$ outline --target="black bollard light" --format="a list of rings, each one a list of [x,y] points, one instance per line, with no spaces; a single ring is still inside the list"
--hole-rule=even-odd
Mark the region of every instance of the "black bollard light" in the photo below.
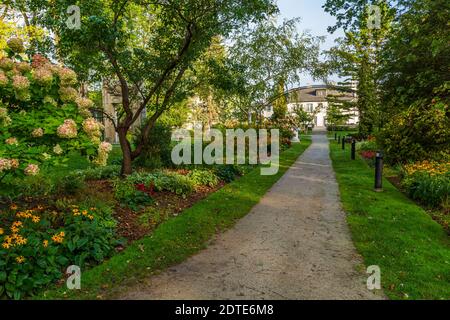
[[[345,141],[346,137],[345,135],[342,139],[342,150],[345,150]]]
[[[383,170],[383,155],[381,151],[379,151],[376,153],[375,172],[375,191],[378,192],[382,192],[383,190],[382,184]]]
[[[351,158],[352,160],[356,160],[356,140],[354,139],[352,140],[351,149]]]
[[[338,136],[338,144],[340,144],[341,140],[341,136]]]
[[[334,139],[336,142],[337,138],[337,133],[335,133],[335,137]]]

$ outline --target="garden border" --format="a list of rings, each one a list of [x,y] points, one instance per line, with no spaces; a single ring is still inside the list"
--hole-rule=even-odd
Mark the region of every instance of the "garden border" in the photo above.
[[[339,186],[342,204],[344,209],[347,213],[347,219],[355,246],[364,259],[366,266],[377,265],[381,267],[382,286],[387,296],[392,299],[448,299],[448,283],[450,283],[450,240],[443,227],[433,220],[428,214],[394,186],[387,179],[383,180],[383,192],[377,193],[373,191],[374,179],[374,171],[359,157],[355,160],[351,160],[349,150],[343,151],[337,143],[330,141],[330,153]]]
[[[261,176],[259,166],[243,177],[229,184],[187,209],[177,217],[169,220],[161,225],[150,235],[132,244],[122,252],[114,256],[100,265],[82,273],[81,290],[68,290],[64,287],[51,288],[32,298],[35,299],[107,299],[117,295],[128,286],[133,284],[142,279],[183,261],[190,256],[205,248],[214,234],[230,228],[241,218],[250,212],[253,206],[257,204],[261,198],[284,174],[298,158],[311,144],[310,138],[303,138],[301,143],[296,143],[280,155],[280,167],[278,173],[272,176]]]

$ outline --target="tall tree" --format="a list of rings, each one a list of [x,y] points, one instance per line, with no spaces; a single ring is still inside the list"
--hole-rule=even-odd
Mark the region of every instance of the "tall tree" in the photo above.
[[[278,25],[274,18],[255,25],[251,25],[237,33],[233,39],[233,45],[230,51],[230,58],[242,65],[242,73],[245,83],[243,103],[240,107],[243,114],[259,116],[265,108],[281,98],[285,94],[284,90],[279,90],[279,85],[288,86],[299,81],[301,73],[314,70],[318,63],[320,38],[316,38],[307,33],[298,34],[297,27],[299,19],[287,20]],[[252,119],[248,118],[253,121],[258,119]]]
[[[186,98],[192,88],[192,80],[187,72],[210,44],[213,37],[228,34],[232,31],[250,23],[255,23],[277,10],[272,0],[231,1],[227,0],[167,0],[161,1],[123,0],[88,0],[79,2],[81,13],[81,29],[69,29],[65,23],[67,19],[65,15],[66,9],[73,4],[71,0],[52,1],[48,0],[35,0],[45,12],[44,18],[45,25],[57,35],[59,54],[74,64],[81,63],[95,72],[116,77],[120,84],[122,103],[117,119],[112,115],[106,115],[112,122],[118,134],[123,154],[122,174],[132,173],[132,161],[139,156],[157,119],[176,103]],[[140,140],[133,149],[127,136],[133,124],[137,121],[145,109],[148,115]]]
[[[382,49],[391,29],[394,12],[389,6],[386,0],[373,1],[378,7],[379,11],[375,12],[379,14],[377,24],[374,24],[371,9],[367,4],[361,7],[360,13],[354,25],[345,23],[338,19],[338,25],[342,25],[346,30],[344,38],[339,40],[338,45],[329,52],[332,62],[339,74],[345,78],[347,85],[356,81],[356,91],[358,98],[355,104],[359,112],[360,120],[360,124],[359,129],[362,134],[369,134],[376,128],[380,128],[384,120],[381,107],[380,99],[381,92],[380,88],[381,74],[379,73]],[[355,18],[354,12],[348,14]],[[326,3],[330,6],[333,1],[329,1]],[[333,13],[339,17],[339,13],[335,12]]]

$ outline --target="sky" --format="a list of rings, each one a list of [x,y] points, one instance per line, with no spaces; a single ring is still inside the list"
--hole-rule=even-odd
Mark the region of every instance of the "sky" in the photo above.
[[[326,0],[278,0],[278,4],[282,18],[289,19],[297,17],[301,17],[301,21],[299,25],[299,31],[309,30],[313,36],[326,36],[326,40],[321,47],[322,50],[326,50],[332,47],[335,39],[343,35],[342,31],[338,31],[333,34],[329,34],[327,31],[327,27],[335,24],[335,18],[325,12],[322,7]],[[300,86],[315,84],[320,84],[323,82],[319,80],[314,81],[309,75],[304,75],[301,80]],[[330,77],[330,80],[337,80],[337,77]]]

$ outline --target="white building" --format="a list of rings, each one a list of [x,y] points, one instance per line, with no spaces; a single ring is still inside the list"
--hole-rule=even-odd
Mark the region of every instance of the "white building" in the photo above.
[[[302,87],[293,89],[288,92],[288,112],[293,113],[296,108],[300,108],[309,113],[315,113],[313,124],[317,127],[327,127],[327,111],[329,102],[328,102],[327,97],[332,96],[342,101],[347,101],[351,102],[357,100],[356,95],[349,93],[340,92],[334,89],[331,89],[325,85],[316,85],[312,86]],[[359,115],[356,109],[348,111],[349,119],[347,123],[349,125],[355,125],[359,123]],[[273,115],[273,107],[268,107],[264,112],[264,117],[269,118]]]

